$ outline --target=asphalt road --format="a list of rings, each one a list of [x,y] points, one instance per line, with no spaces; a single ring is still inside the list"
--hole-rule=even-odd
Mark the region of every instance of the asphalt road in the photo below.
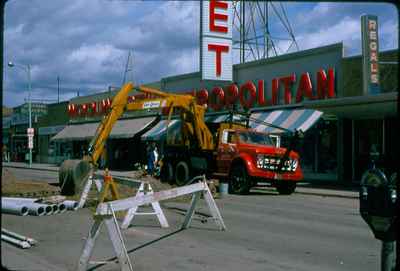
[[[135,270],[255,270],[380,270],[380,242],[374,239],[367,226],[358,214],[358,200],[352,199],[295,194],[288,196],[280,196],[266,191],[258,190],[247,196],[228,196],[217,200],[228,231],[219,232],[212,219],[203,224],[197,216],[190,229],[174,234],[160,241],[136,250],[135,248],[178,229],[184,218],[174,207],[185,208],[189,204],[169,202],[164,204],[165,214],[172,228],[162,230],[153,216],[143,216],[135,218],[132,226],[122,232]],[[84,245],[85,239],[92,222],[92,218],[87,208],[79,211],[44,217],[20,217],[9,215],[2,215],[2,227],[33,237],[39,241],[37,246],[19,253],[8,244],[2,243],[2,262],[5,266],[22,270],[74,270],[77,264]],[[96,243],[93,259],[105,259],[115,256],[104,226]],[[117,264],[109,264],[93,270],[119,270]],[[202,200],[199,211],[208,212]],[[36,265],[44,268],[36,269]]]

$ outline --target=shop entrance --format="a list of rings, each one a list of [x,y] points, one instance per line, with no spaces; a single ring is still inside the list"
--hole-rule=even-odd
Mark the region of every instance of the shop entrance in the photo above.
[[[143,148],[140,139],[137,135],[132,138],[110,139],[107,142],[107,161],[110,169],[117,170],[133,170],[135,163],[142,162],[142,156]]]

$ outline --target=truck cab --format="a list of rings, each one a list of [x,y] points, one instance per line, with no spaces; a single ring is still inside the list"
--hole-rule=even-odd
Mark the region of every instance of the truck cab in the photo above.
[[[240,127],[228,127],[221,125],[215,160],[217,166],[215,175],[229,183],[229,187],[230,193],[244,194],[248,193],[250,188],[260,182],[268,182],[275,186],[280,194],[290,194],[294,192],[297,182],[303,179],[303,175],[299,161],[299,156],[295,151],[290,151],[287,158],[281,163],[282,158],[286,152],[286,148],[277,147],[269,134],[258,132],[251,129]]]

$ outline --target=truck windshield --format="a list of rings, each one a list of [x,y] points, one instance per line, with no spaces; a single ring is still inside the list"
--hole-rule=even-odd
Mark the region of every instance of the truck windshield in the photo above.
[[[254,132],[242,131],[244,132],[239,132],[239,138],[241,142],[251,144],[269,145],[273,145],[273,143],[271,139],[268,134],[258,133],[259,132]]]

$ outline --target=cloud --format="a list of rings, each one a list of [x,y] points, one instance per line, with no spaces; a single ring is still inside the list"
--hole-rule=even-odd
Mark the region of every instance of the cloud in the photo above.
[[[301,48],[302,49],[307,49],[335,43],[343,41],[346,45],[350,45],[353,50],[359,49],[361,37],[360,28],[360,24],[358,20],[353,18],[345,17],[340,21],[336,24],[330,27],[322,29],[316,32],[305,33],[298,36],[297,41]]]
[[[379,26],[380,47],[380,51],[381,49],[385,50],[398,48],[399,40],[398,34],[399,34],[398,22],[392,19],[387,21],[380,25]]]

